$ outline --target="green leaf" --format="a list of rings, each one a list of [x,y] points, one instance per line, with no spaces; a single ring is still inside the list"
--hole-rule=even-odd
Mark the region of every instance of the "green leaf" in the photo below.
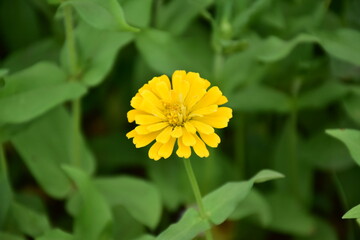
[[[145,233],[146,229],[144,225],[137,220],[132,217],[128,210],[123,207],[119,205],[118,206],[112,207],[112,212],[115,224],[113,226],[113,239],[129,240],[133,240],[134,238],[139,236]]]
[[[360,131],[356,130],[348,129],[341,129],[335,130],[326,130],[326,133],[336,138],[344,143],[348,149],[352,157],[359,166],[360,164]]]
[[[321,32],[317,33],[318,38],[320,43],[325,50],[330,54],[338,58],[349,62],[355,65],[360,66],[360,47],[358,43],[360,40],[360,32],[353,29],[341,28],[335,31]]]
[[[5,85],[4,77],[8,74],[8,69],[0,69],[0,88],[4,87]]]
[[[331,81],[327,81],[319,87],[318,88],[314,88],[300,95],[298,101],[298,108],[300,109],[317,108],[321,108],[326,106],[331,103],[336,101],[345,96],[350,90],[350,89],[343,84],[338,83],[338,82]]]
[[[360,94],[354,94],[344,99],[343,104],[344,102],[344,107],[347,113],[351,119],[359,125],[360,125]]]
[[[203,201],[205,209],[211,220],[211,221],[217,225],[220,224],[228,218],[235,209],[240,202],[244,200],[249,193],[254,183],[259,183],[275,179],[284,177],[283,175],[277,172],[270,170],[262,170],[252,178],[250,180],[241,182],[233,182],[227,183],[204,197]]]
[[[156,238],[154,236],[150,235],[145,235],[141,236],[133,240],[155,240]]]
[[[19,229],[23,233],[33,237],[35,237],[39,236],[43,234],[50,229],[50,224],[47,217],[42,213],[36,211],[24,205],[17,203],[14,202],[11,207],[11,214],[13,217],[16,225]]]
[[[160,219],[161,213],[161,202],[159,193],[153,185],[145,181],[131,177],[108,177],[106,178],[100,178],[96,179],[95,184],[110,206],[114,207],[119,205],[124,206],[129,213],[138,221],[151,228],[156,227]]]
[[[271,219],[271,214],[270,207],[264,196],[262,195],[257,191],[253,190],[251,190],[247,197],[239,204],[229,218],[231,220],[237,220],[242,219],[246,217],[255,215],[259,220],[262,226],[266,226],[270,223]]]
[[[20,236],[12,234],[13,233],[1,232],[0,230],[0,239],[9,240],[25,240],[25,237]]]
[[[291,100],[288,96],[281,92],[271,88],[265,86],[257,85],[253,85],[246,87],[235,94],[237,95],[230,96],[228,105],[235,110],[254,112],[265,111],[288,112],[291,108]]]
[[[59,54],[61,46],[61,44],[55,39],[50,38],[47,38],[34,42],[29,45],[25,47],[12,52],[7,56],[3,63],[3,67],[9,69],[11,74],[23,70],[32,66],[37,62],[57,62],[59,58]],[[31,56],[31,58],[28,57]]]
[[[160,73],[171,75],[176,70],[185,69],[189,71],[199,72],[203,74],[209,72],[210,64],[211,64],[210,60],[212,56],[210,45],[203,43],[207,37],[206,35],[202,30],[196,31],[196,34],[191,34],[187,37],[175,37],[167,32],[151,29],[147,29],[136,35],[135,43],[142,56],[151,68]]]
[[[8,177],[6,161],[4,150],[2,145],[0,143],[0,204],[0,229],[2,228],[3,224],[7,217],[12,202],[13,196],[12,190],[10,184]]]
[[[329,223],[321,219],[315,218],[316,222],[316,225],[314,231],[310,234],[306,236],[301,237],[297,237],[296,240],[338,240],[337,233],[334,227]]]
[[[91,0],[87,1],[83,0],[79,0],[75,1],[71,0],[62,3],[61,7],[66,7],[66,5],[70,5],[74,7],[82,19],[88,24],[94,27],[102,30],[127,31],[136,32],[140,30],[131,26],[127,23],[125,19],[123,10],[117,0]]]
[[[80,57],[82,72],[80,78],[83,83],[89,86],[96,86],[103,80],[110,71],[116,59],[119,50],[131,41],[133,37],[132,33],[122,32],[101,31],[81,23],[76,30],[77,37],[79,42],[79,46],[81,54]],[[67,54],[64,47],[62,55]],[[63,59],[68,59],[64,57]]]
[[[351,209],[347,212],[345,214],[342,218],[345,219],[353,219],[355,218],[360,219],[360,204],[356,206]]]
[[[271,170],[265,170],[261,171],[248,181],[234,182],[229,182],[205,196],[203,199],[205,210],[212,222],[217,225],[225,221],[233,212],[238,204],[244,200],[249,193],[254,183],[283,177],[283,175]],[[210,224],[200,217],[197,211],[191,208],[190,207],[185,213],[178,223],[173,224],[159,235],[156,239],[161,240],[183,240],[192,239],[200,233],[210,228]]]
[[[124,0],[120,0],[120,3],[123,9],[124,15],[125,13],[125,19],[132,25],[141,28],[145,28],[149,26],[150,25],[153,11],[153,0],[130,0],[132,1]]]
[[[196,17],[198,15],[208,7],[214,0],[196,0],[188,1],[178,0],[168,1],[166,5],[165,3],[159,8],[160,12],[157,15],[157,24],[160,29],[164,29],[173,34],[179,35],[184,32],[189,25]],[[181,14],[179,14],[179,9],[181,9]]]
[[[22,71],[12,75],[6,78],[6,85],[0,93],[0,121],[2,124],[7,123],[19,123],[28,121],[44,113],[54,107],[68,100],[77,98],[85,94],[86,90],[81,84],[73,82],[67,82],[65,74],[62,70],[52,63],[42,62]]]
[[[155,239],[158,240],[189,240],[194,238],[200,233],[205,231],[211,227],[209,223],[202,218],[200,216],[197,211],[193,210],[195,209],[189,208],[182,217],[179,222],[176,223],[171,225]]]
[[[59,229],[51,229],[43,235],[35,239],[38,240],[73,240],[73,236],[70,234],[63,231]]]
[[[39,118],[26,129],[17,135],[11,140],[17,150],[20,154],[25,163],[34,177],[44,190],[50,195],[56,198],[62,198],[66,196],[71,188],[71,183],[61,168],[61,164],[71,163],[72,143],[71,139],[72,135],[70,130],[72,125],[71,118],[64,108],[58,107]],[[90,174],[94,171],[94,159],[82,140],[81,147],[81,160],[80,167]]]
[[[258,57],[259,60],[267,62],[271,62],[278,61],[288,56],[295,47],[300,44],[305,43],[313,43],[318,41],[318,38],[314,36],[307,34],[299,34],[294,38],[290,40],[286,41],[279,38],[275,36],[272,36],[264,41],[259,52],[261,53]]]
[[[88,175],[84,172],[76,168],[72,167],[68,165],[64,165],[63,168],[64,170],[75,183],[78,189],[80,196],[80,206],[76,214],[74,226],[74,239],[79,240],[87,239],[88,240],[98,240],[104,233],[104,231],[108,231],[109,224],[113,223],[112,222],[112,218],[110,208],[103,197],[98,191]]]
[[[268,196],[269,204],[271,207],[272,219],[268,227],[273,230],[288,234],[291,234],[303,236],[307,236],[314,232],[315,224],[314,220],[304,207],[299,204],[291,195],[278,193]]]
[[[347,152],[347,149],[342,146],[337,140],[329,136],[324,133],[321,133],[311,137],[305,142],[299,146],[299,161],[306,163],[310,165],[326,171],[339,171],[343,170],[348,169],[354,165],[354,161]]]

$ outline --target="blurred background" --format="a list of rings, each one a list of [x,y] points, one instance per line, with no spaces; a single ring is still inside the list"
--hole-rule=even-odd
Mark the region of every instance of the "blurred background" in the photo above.
[[[209,159],[192,159],[204,195],[227,182],[248,179],[261,169],[267,168],[282,172],[286,178],[257,186],[243,203],[239,205],[228,220],[214,229],[215,239],[263,239],[360,240],[359,225],[353,220],[345,220],[341,217],[350,209],[360,203],[360,168],[351,157],[344,144],[324,132],[328,129],[360,129],[360,1],[356,0],[149,0],[119,0],[126,21],[121,26],[121,31],[114,31],[112,24],[100,19],[102,12],[98,8],[88,12],[80,5],[72,4],[72,10],[79,67],[76,77],[81,86],[66,86],[59,92],[43,88],[64,78],[67,82],[70,70],[66,52],[64,22],[64,3],[54,0],[0,0],[0,69],[0,77],[6,76],[0,87],[0,140],[7,158],[8,180],[11,186],[11,194],[3,187],[0,193],[0,236],[1,240],[24,239],[38,239],[50,225],[71,232],[73,222],[71,201],[67,198],[57,171],[53,170],[49,161],[67,162],[72,143],[69,139],[71,121],[68,113],[72,110],[69,100],[81,97],[81,141],[85,143],[83,165],[92,176],[130,176],[145,182],[153,187],[159,196],[157,211],[159,217],[149,224],[138,219],[123,206],[113,210],[115,222],[122,227],[112,235],[117,239],[133,239],[146,232],[156,235],[178,220],[185,208],[194,204],[182,164],[175,156],[155,162],[147,158],[148,147],[137,149],[124,135],[135,126],[127,122],[126,114],[130,107],[130,100],[141,86],[155,76],[165,74],[169,76],[176,70],[195,71],[222,90],[234,112],[228,128],[217,131],[223,141],[217,149],[211,149]],[[17,207],[12,217],[5,216],[7,195],[36,213],[37,218]],[[6,91],[7,78],[22,82]],[[48,106],[32,107],[25,104],[49,102]]]

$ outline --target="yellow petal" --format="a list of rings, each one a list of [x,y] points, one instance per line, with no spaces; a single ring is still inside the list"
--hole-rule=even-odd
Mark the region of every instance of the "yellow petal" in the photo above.
[[[225,96],[221,96],[217,102],[215,103],[219,105],[220,105],[224,104],[228,102],[228,100]]]
[[[133,109],[127,112],[127,116],[128,120],[130,123],[135,121],[135,116],[139,114],[144,114],[144,112],[142,111],[140,111],[136,109]]]
[[[161,131],[161,132],[156,138],[157,141],[161,143],[165,143],[168,142],[171,136],[172,128],[173,127],[169,126],[168,127]]]
[[[166,122],[161,122],[159,123],[152,124],[147,126],[147,130],[150,132],[161,130],[166,127],[170,125]]]
[[[186,130],[191,133],[195,133],[196,132],[196,128],[189,122],[185,122],[184,127],[185,125]]]
[[[160,159],[160,157],[158,153],[158,152],[160,148],[163,144],[159,143],[160,142],[155,142],[151,147],[149,150],[148,155],[150,159],[152,159],[156,160],[156,161]]]
[[[145,114],[140,114],[135,116],[135,122],[138,124],[143,124],[145,125],[157,123],[163,121],[161,118],[151,115]]]
[[[214,133],[214,129],[209,125],[202,122],[200,121],[192,120],[188,122],[191,123],[197,130],[197,131],[205,134],[209,134]]]
[[[205,107],[214,104],[219,105],[218,102],[221,97],[222,97],[222,93],[219,88],[215,86],[215,87],[210,88],[209,90],[199,101],[193,108],[194,110],[197,109]]]
[[[179,157],[188,158],[190,157],[191,153],[191,148],[188,146],[184,145],[182,141],[179,138],[177,142],[178,144],[178,148],[176,152],[176,153]]]
[[[182,127],[178,126],[176,126],[173,130],[171,134],[172,137],[177,138],[181,137],[183,133]]]
[[[139,135],[135,137],[134,137],[133,141],[136,146],[136,148],[140,148],[145,146],[152,142],[156,137],[158,134],[158,132],[152,132],[152,133],[144,135]]]
[[[133,108],[138,108],[143,100],[142,96],[138,93],[131,99],[130,104]]]
[[[189,114],[189,117],[196,116],[201,116],[211,114],[217,112],[218,108],[218,106],[216,105],[209,105],[211,106],[202,107],[204,108],[197,109],[193,111]]]
[[[185,129],[183,129],[183,135],[181,139],[182,139],[183,144],[187,146],[191,146],[195,145],[196,141],[195,136],[197,135],[195,134],[190,133]]]
[[[138,135],[135,130],[135,129],[131,131],[126,134],[126,137],[129,139],[134,137]]]
[[[215,133],[210,134],[206,134],[200,133],[200,135],[202,139],[207,145],[211,147],[216,148],[221,141],[220,137]]]
[[[135,129],[136,133],[138,133],[140,135],[148,134],[149,133],[149,129],[148,131],[147,126],[143,125],[139,125],[141,126],[137,126]]]
[[[204,143],[197,135],[195,135],[196,139],[196,143],[193,147],[194,150],[196,154],[200,157],[207,157],[209,156],[209,152]]]
[[[160,157],[164,157],[165,159],[169,157],[172,153],[174,147],[175,141],[177,139],[173,138],[170,138],[169,141],[162,145],[159,150],[158,153]]]
[[[156,88],[157,92],[162,100],[167,101],[169,101],[171,97],[170,92],[170,90],[164,82],[160,82],[156,84]]]

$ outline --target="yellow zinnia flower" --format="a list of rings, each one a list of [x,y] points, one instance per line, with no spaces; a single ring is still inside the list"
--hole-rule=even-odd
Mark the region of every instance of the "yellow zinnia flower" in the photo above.
[[[170,157],[176,142],[178,146],[176,153],[179,157],[189,158],[191,154],[191,146],[199,157],[209,157],[209,152],[204,142],[211,147],[217,147],[220,142],[219,136],[214,132],[214,128],[222,128],[227,127],[229,120],[232,116],[232,109],[225,107],[218,107],[228,101],[222,94],[218,87],[213,87],[208,90],[210,82],[200,77],[199,73],[180,71],[175,71],[172,76],[172,82],[165,74],[159,77],[155,77],[142,87],[135,96],[131,99],[131,105],[134,109],[130,110],[127,114],[129,122],[134,122],[139,125],[125,136],[132,139],[137,148],[143,147],[149,144],[155,140],[155,142],[151,147],[148,154],[151,159],[157,160]]]

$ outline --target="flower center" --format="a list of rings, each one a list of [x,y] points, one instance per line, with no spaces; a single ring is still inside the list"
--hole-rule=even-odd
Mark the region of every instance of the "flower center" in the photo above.
[[[177,103],[168,103],[164,102],[164,114],[166,117],[168,121],[169,125],[174,127],[177,126],[183,126],[184,123],[186,119],[185,112],[186,114],[186,109],[184,105]]]

